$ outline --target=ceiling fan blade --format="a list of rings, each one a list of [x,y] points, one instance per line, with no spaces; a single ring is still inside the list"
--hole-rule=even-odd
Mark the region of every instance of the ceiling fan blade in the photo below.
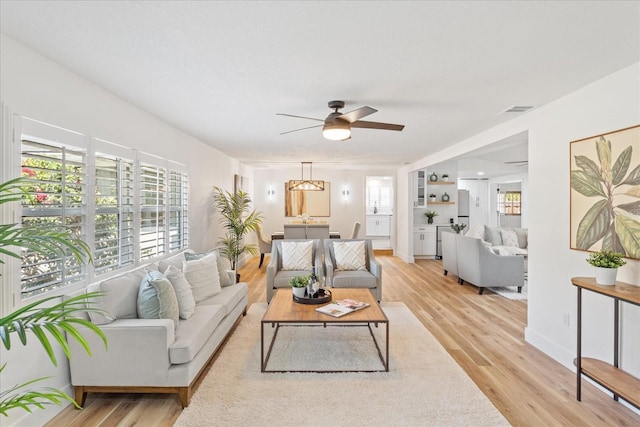
[[[353,123],[364,117],[379,111],[375,109],[367,106],[362,107],[347,113],[345,113],[337,117],[338,118],[346,121],[350,123]]]
[[[280,133],[280,135],[282,135],[290,133],[299,131],[314,128],[321,127],[324,125],[313,125],[315,126],[311,126],[297,129]]]
[[[404,129],[404,125],[375,122],[363,121],[358,121],[351,123],[351,128],[364,128],[373,129],[390,130],[401,131]]]
[[[324,122],[324,119],[310,118],[311,117],[300,116],[288,114],[280,113],[276,113],[276,115],[285,116],[290,117],[307,119],[311,120]]]

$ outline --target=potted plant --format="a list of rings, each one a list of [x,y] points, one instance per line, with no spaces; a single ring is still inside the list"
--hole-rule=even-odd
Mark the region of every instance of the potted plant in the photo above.
[[[454,223],[456,224],[452,224],[451,227],[456,233],[456,234],[460,234],[463,229],[468,225],[464,224],[460,224]]]
[[[586,260],[591,265],[595,267],[595,279],[597,284],[604,285],[614,285],[616,280],[617,272],[618,268],[626,264],[626,261],[622,258],[623,254],[614,252],[609,250],[600,250],[602,251],[592,252]]]
[[[442,174],[442,180],[446,182],[447,180],[448,182],[449,175],[447,173],[443,173],[445,174]]]
[[[306,287],[309,283],[310,275],[305,276],[296,276],[292,278],[289,283],[292,287],[293,295],[302,299],[305,295]]]
[[[427,217],[428,221],[427,219],[428,224],[432,224],[433,222],[433,218],[436,216],[438,216],[438,213],[434,211],[427,211],[423,214]]]
[[[430,195],[429,193],[429,198],[431,202],[435,202],[436,200],[436,194],[432,193]]]
[[[214,196],[216,208],[220,214],[219,222],[222,224],[226,231],[225,236],[218,241],[220,248],[220,254],[231,262],[231,270],[236,271],[239,257],[244,253],[248,253],[252,255],[258,255],[259,251],[257,245],[247,245],[243,243],[244,236],[251,232],[256,231],[262,221],[262,217],[261,213],[254,210],[250,210],[251,204],[251,199],[246,192],[240,190],[235,193],[227,192],[216,186]],[[239,280],[239,276],[236,272],[236,279]]]
[[[22,346],[27,344],[27,337],[37,338],[46,352],[53,365],[58,365],[49,335],[60,345],[67,357],[71,357],[67,337],[72,336],[91,354],[89,345],[77,327],[83,326],[95,333],[107,344],[105,334],[90,321],[75,315],[84,312],[91,311],[102,312],[86,305],[101,293],[95,292],[81,295],[52,305],[52,301],[59,300],[57,296],[45,298],[24,306],[4,317],[0,318],[0,339],[8,352],[11,348],[11,336],[16,334]],[[0,254],[20,259],[21,255],[15,248],[25,248],[44,255],[55,255],[72,254],[78,262],[92,261],[90,248],[85,242],[74,236],[70,228],[57,225],[23,225],[17,224],[0,224]],[[47,378],[38,378],[6,389],[0,393],[0,415],[7,416],[10,409],[21,408],[29,412],[34,408],[44,409],[49,404],[61,405],[66,400],[79,408],[78,403],[61,390],[49,387],[33,390],[32,385]],[[0,204],[19,201],[30,196],[21,186],[29,181],[23,178],[17,178],[0,184]],[[0,366],[0,374],[8,367],[5,363]],[[0,264],[6,262],[0,258]]]

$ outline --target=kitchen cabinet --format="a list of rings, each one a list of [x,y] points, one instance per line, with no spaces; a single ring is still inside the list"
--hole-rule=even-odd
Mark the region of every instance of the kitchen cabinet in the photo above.
[[[413,233],[413,256],[435,256],[437,249],[437,237],[436,226],[415,226]]]
[[[414,207],[426,207],[426,191],[425,180],[426,172],[423,170],[419,170],[413,173],[414,197]]]
[[[366,218],[366,236],[390,236],[391,224],[391,217],[388,215],[368,215]]]

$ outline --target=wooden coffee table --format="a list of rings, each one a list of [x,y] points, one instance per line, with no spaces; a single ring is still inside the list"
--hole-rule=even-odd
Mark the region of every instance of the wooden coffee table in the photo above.
[[[331,288],[333,301],[348,298],[368,303],[370,306],[337,318],[318,312],[314,309],[329,303],[316,305],[308,304],[300,304],[293,301],[291,289],[277,289],[268,308],[261,321],[261,372],[389,372],[389,320],[371,293],[368,289],[361,289]],[[288,370],[265,370],[280,327],[288,324],[296,324],[303,326],[364,326],[368,328],[384,368],[379,370],[302,371]],[[384,355],[372,329],[372,325],[377,328],[379,323],[385,326],[385,344]],[[265,355],[265,328],[270,324],[275,330]]]

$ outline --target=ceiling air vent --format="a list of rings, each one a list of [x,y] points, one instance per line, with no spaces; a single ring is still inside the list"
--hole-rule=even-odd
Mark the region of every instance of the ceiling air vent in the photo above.
[[[530,110],[534,108],[534,106],[521,106],[518,105],[510,107],[501,113],[523,113]]]

